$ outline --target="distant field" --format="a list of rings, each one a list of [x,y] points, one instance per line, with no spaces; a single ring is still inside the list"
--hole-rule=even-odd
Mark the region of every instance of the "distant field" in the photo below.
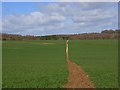
[[[26,87],[24,88],[30,87],[34,88],[39,87],[45,87],[49,88],[56,87],[63,87],[66,82],[67,84],[68,73],[66,60],[65,47],[65,41],[61,40],[55,41],[56,40],[41,41],[43,40],[39,41],[3,41],[3,46],[2,50],[3,58],[3,87],[21,87],[19,88]],[[69,54],[70,60],[75,62],[76,64],[81,65],[90,77],[90,79],[94,82],[95,86],[100,88],[102,87],[106,87],[110,88],[114,87],[118,87],[118,71],[117,73],[118,68],[117,63],[118,65],[118,54],[117,50],[118,50],[117,44],[117,40],[76,40],[74,41],[70,40],[69,45]]]
[[[3,41],[3,87],[10,87],[29,88],[27,87],[35,88],[40,87],[44,88],[45,87],[50,88],[59,87],[63,87],[66,82],[67,84],[67,77],[68,75],[65,51],[65,41]]]
[[[114,87],[114,88],[118,87],[118,48],[117,44],[118,46],[117,40],[83,40],[77,41],[77,40],[75,41],[70,41],[69,48],[70,60],[73,61],[79,65],[81,65],[84,69],[89,75],[92,81],[95,83],[96,87],[100,87],[104,88],[102,87],[110,88]]]

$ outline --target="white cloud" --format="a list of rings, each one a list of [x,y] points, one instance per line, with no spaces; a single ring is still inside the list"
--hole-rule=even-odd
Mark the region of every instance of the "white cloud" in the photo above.
[[[60,15],[57,13],[52,13],[51,15],[47,15],[40,12],[33,12],[27,15],[21,15],[15,16],[17,15],[11,15],[7,17],[3,20],[3,32],[9,32],[13,31],[16,32],[20,30],[22,31],[29,30],[32,28],[34,30],[39,27],[40,28],[38,29],[42,29],[40,27],[42,27],[48,25],[54,25],[54,23],[59,23],[65,21],[66,18],[65,17]]]
[[[0,0],[3,2],[119,2],[119,0]]]
[[[72,33],[91,32],[96,32],[103,28],[117,28],[117,24],[116,26],[117,20],[117,13],[118,11],[113,7],[115,4],[115,3],[87,3],[83,2],[85,3],[51,3],[44,5],[41,4],[39,8],[40,8],[40,11],[32,12],[28,14],[14,15],[10,15],[4,18],[3,19],[3,32],[11,33],[24,34],[22,35],[28,34],[37,35],[41,35],[66,33]],[[117,5],[117,2],[116,4]]]

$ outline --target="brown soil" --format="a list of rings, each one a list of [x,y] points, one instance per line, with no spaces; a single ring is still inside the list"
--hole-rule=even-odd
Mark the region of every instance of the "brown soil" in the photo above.
[[[69,60],[67,60],[69,73],[68,82],[64,87],[67,88],[95,88],[95,87],[91,81],[90,81],[89,77],[82,68]]]
[[[68,79],[68,83],[66,84],[65,84],[64,88],[90,88],[88,89],[92,90],[90,89],[95,90],[95,86],[94,85],[89,78],[89,77],[86,73],[82,68],[83,67],[79,66],[73,62],[72,63],[69,59],[68,52],[67,47],[68,49],[68,45],[67,44],[69,43],[66,43],[66,56],[68,67],[69,75]]]
[[[56,43],[43,43],[41,44],[48,45],[52,45]]]

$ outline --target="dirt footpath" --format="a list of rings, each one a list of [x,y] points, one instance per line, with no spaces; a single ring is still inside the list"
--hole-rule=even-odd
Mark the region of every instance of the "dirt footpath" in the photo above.
[[[95,87],[91,81],[90,80],[88,76],[81,67],[77,65],[69,60],[67,60],[68,66],[68,70],[69,72],[68,83],[63,87],[68,88],[95,88]]]
[[[93,89],[91,90],[95,90],[95,86],[94,85],[89,78],[89,77],[82,68],[83,67],[79,66],[73,62],[72,63],[69,59],[68,52],[68,40],[66,43],[66,56],[68,67],[69,75],[68,79],[68,83],[64,85],[66,86],[63,87],[68,88],[92,88],[89,90]]]

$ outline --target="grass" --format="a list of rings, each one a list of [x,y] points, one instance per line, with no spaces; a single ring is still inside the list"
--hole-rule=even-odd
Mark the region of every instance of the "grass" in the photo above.
[[[42,41],[3,41],[2,55],[3,57],[3,88],[11,88],[9,87],[18,88],[38,88],[36,87],[45,88],[56,88],[63,87],[65,83],[68,83],[67,79],[68,75],[66,59],[65,50],[65,41],[60,40],[58,41],[53,41],[55,40],[49,41],[44,41],[40,40]],[[76,41],[70,40],[69,43],[69,50],[70,60],[73,61],[77,64],[82,66],[83,68],[87,73],[97,88],[114,88],[118,87],[118,51],[117,53],[118,47],[117,40],[74,40]]]
[[[0,89],[2,89],[2,41],[0,39]]]
[[[69,50],[70,60],[73,61],[79,65],[81,65],[83,68],[87,73],[90,77],[91,81],[92,80],[96,87],[101,88],[114,88],[118,87],[118,50],[118,46],[117,40],[81,40],[77,41],[78,40],[74,41],[70,41],[69,44]]]
[[[3,55],[3,88],[56,88],[63,87],[66,82],[67,84],[67,78],[68,74],[66,61],[65,54],[65,41],[3,41],[3,49],[2,47]],[[49,43],[51,44],[48,44]]]

